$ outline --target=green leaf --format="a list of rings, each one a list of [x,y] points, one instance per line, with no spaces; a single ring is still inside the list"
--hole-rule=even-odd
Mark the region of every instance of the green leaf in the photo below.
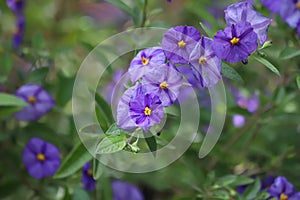
[[[109,127],[107,120],[103,111],[98,105],[96,105],[95,110],[97,118],[98,121],[100,126],[105,133]]]
[[[45,41],[43,35],[39,32],[37,33],[35,33],[32,40],[32,46],[34,49],[39,50],[45,48]]]
[[[235,107],[229,107],[228,110],[229,113],[235,115],[233,114],[238,114],[242,115],[246,117],[250,117],[251,115],[251,113],[247,110],[238,106],[233,106]]]
[[[10,115],[22,109],[22,107],[5,106],[4,106],[0,106],[0,118],[9,116]]]
[[[90,198],[89,194],[83,189],[79,187],[74,187],[73,190],[72,200],[84,200],[82,199],[86,200],[89,200]]]
[[[148,133],[144,133],[145,139],[148,146],[151,152],[155,152],[157,149],[157,142],[155,136],[153,136],[153,135],[149,137]]]
[[[0,106],[10,106],[23,107],[29,105],[26,102],[19,98],[13,95],[8,94],[4,93],[0,93]]]
[[[106,132],[105,134],[110,135],[118,135],[125,134],[125,132],[121,129],[118,127],[117,123],[113,123]]]
[[[257,178],[254,184],[248,187],[244,193],[243,192],[243,197],[244,195],[245,199],[250,200],[255,199],[255,198],[259,192],[261,187],[261,183],[259,179]]]
[[[201,34],[207,37],[213,37],[213,34],[211,30],[206,27],[208,26],[206,26],[201,22],[199,22],[200,26],[200,30]]]
[[[256,56],[253,58],[265,66],[270,70],[279,76],[280,76],[280,73],[276,67],[270,62],[264,58],[262,57]]]
[[[227,78],[241,83],[245,83],[244,82],[242,78],[235,69],[231,67],[225,63],[223,61],[222,66],[222,75]]]
[[[73,149],[63,161],[63,162],[59,169],[54,176],[54,178],[64,178],[75,173],[77,171],[87,162],[92,158],[91,154],[90,154],[82,143],[81,143],[76,146]]]
[[[296,79],[297,84],[299,91],[300,89],[300,75],[298,75]]]
[[[101,140],[101,141],[98,145],[96,149],[95,155],[96,154],[103,154],[114,153],[123,150],[123,149],[126,145],[126,137],[123,136],[125,135],[110,135]]]
[[[216,185],[223,187],[228,186],[234,187],[242,185],[249,184],[253,183],[254,181],[253,179],[241,176],[231,175],[227,175],[223,177],[222,177],[217,180]]]
[[[28,77],[27,82],[30,83],[38,83],[44,81],[49,71],[49,68],[47,67],[42,67],[37,69],[31,73],[30,74]]]
[[[114,120],[111,108],[109,104],[98,94],[96,92],[95,97],[96,102],[103,111],[105,115],[105,116],[110,124],[114,123]]]
[[[281,52],[279,56],[279,58],[284,60],[293,58],[300,55],[300,50],[292,47],[288,47],[286,48],[282,51]]]
[[[105,0],[108,2],[119,8],[121,10],[127,14],[133,17],[134,15],[135,17],[135,14],[131,8],[120,0]]]
[[[105,166],[100,162],[96,159],[94,157],[93,162],[93,178],[96,180],[98,180],[104,173]]]

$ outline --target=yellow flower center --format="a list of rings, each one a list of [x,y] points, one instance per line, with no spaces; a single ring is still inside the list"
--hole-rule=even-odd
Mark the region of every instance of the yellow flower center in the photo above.
[[[230,40],[230,41],[232,45],[235,45],[239,43],[240,39],[235,37]]]
[[[181,48],[184,48],[186,46],[186,42],[185,42],[182,40],[178,42],[178,46]]]
[[[91,169],[90,168],[87,172],[88,175],[91,176],[93,175],[93,173]]]
[[[143,65],[147,65],[149,63],[149,59],[148,59],[144,57],[142,57],[142,63]]]
[[[152,111],[149,107],[145,107],[144,112],[144,113],[146,116],[150,116]]]
[[[168,87],[168,83],[167,85],[166,81],[165,81],[160,84],[160,88],[165,89],[169,88]]]
[[[30,104],[34,104],[36,102],[36,98],[34,96],[30,96],[29,98],[28,96],[28,101]]]
[[[204,57],[200,57],[199,60],[199,64],[203,64],[206,63],[206,59]]]
[[[38,156],[36,156],[39,161],[45,161],[45,159],[46,159],[44,154],[40,153],[38,154],[36,155]]]
[[[280,200],[288,200],[288,196],[283,193],[280,195]]]
[[[300,9],[300,3],[299,1],[296,5],[297,9]]]

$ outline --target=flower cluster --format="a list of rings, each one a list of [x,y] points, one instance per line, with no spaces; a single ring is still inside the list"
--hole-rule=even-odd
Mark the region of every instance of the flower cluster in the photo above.
[[[296,28],[299,36],[300,36],[300,1],[298,0],[261,0],[262,4],[265,6],[274,13],[279,14],[281,17],[290,27],[295,28]]]
[[[218,31],[213,39],[203,36],[194,26],[179,26],[171,28],[166,32],[161,42],[162,46],[145,49],[139,52],[131,62],[128,71],[131,81],[136,84],[124,93],[118,105],[117,112],[117,122],[119,127],[128,130],[139,127],[146,131],[152,126],[162,120],[164,115],[163,111],[163,107],[171,106],[177,99],[183,82],[183,76],[193,87],[211,87],[217,84],[221,77],[222,59],[229,62],[237,62],[247,60],[248,56],[256,50],[258,40],[262,46],[266,40],[267,36],[267,29],[271,21],[254,10],[251,3],[246,1],[230,5],[225,11],[225,17],[228,27],[223,31]]]
[[[16,16],[16,30],[13,36],[13,45],[12,45],[14,49],[18,49],[20,46],[22,42],[25,28],[25,18],[24,14],[25,0],[6,0],[8,6]]]
[[[271,20],[263,16],[259,13],[254,10],[252,4],[247,1],[243,1],[229,6],[225,9],[225,19],[228,27],[223,30],[218,31],[214,37],[214,41],[213,48],[217,56],[222,59],[229,62],[233,63],[241,61],[246,61],[248,57],[257,49],[257,40],[259,40],[260,44],[263,45],[267,38],[267,29],[271,21]]]

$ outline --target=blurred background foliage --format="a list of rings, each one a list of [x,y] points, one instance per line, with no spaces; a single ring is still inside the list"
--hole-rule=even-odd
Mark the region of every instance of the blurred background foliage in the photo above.
[[[90,193],[83,190],[80,181],[80,171],[64,179],[54,179],[50,178],[40,181],[30,177],[22,164],[21,154],[25,144],[33,135],[42,138],[54,144],[60,149],[63,161],[79,141],[72,117],[71,101],[72,89],[76,73],[81,63],[90,51],[103,40],[122,31],[136,27],[163,27],[168,28],[178,25],[190,25],[200,28],[199,22],[205,24],[213,34],[226,26],[224,19],[223,8],[236,1],[186,0],[175,0],[171,3],[161,0],[148,1],[145,7],[145,0],[124,0],[126,7],[121,10],[108,2],[92,0],[26,0],[26,25],[24,41],[18,51],[11,49],[11,41],[15,28],[14,15],[7,7],[5,1],[0,1],[0,83],[5,93],[14,93],[17,88],[28,83],[43,85],[55,98],[57,105],[50,113],[38,121],[29,123],[19,122],[11,116],[12,111],[1,107],[0,138],[0,199],[109,199],[111,177],[137,184],[147,199],[197,199],[231,199],[236,196],[235,187],[253,181],[246,178],[237,181],[235,176],[223,177],[230,174],[260,178],[269,175],[283,175],[300,190],[300,177],[298,173],[300,168],[300,106],[299,89],[296,80],[300,73],[299,36],[278,17],[272,14],[257,1],[254,8],[274,20],[270,26],[268,39],[273,41],[273,47],[260,51],[282,74],[278,76],[251,57],[247,64],[239,63],[231,66],[242,76],[243,82],[225,79],[228,102],[227,117],[222,135],[212,152],[202,160],[197,157],[203,135],[199,137],[181,158],[169,166],[159,171],[143,174],[125,174],[105,167],[104,174],[98,178],[97,191]],[[237,106],[235,99],[229,88],[237,88],[247,94],[255,93],[259,95],[260,105],[257,111],[253,114]],[[243,127],[237,128],[232,125],[232,116],[237,113],[246,116],[247,122]],[[210,118],[210,107],[202,106],[200,126],[205,128]],[[99,87],[103,89],[113,77],[113,70]],[[164,132],[159,138],[168,138]],[[125,70],[128,66],[119,66]],[[222,179],[230,180],[228,184]],[[208,98],[205,94],[202,99]]]

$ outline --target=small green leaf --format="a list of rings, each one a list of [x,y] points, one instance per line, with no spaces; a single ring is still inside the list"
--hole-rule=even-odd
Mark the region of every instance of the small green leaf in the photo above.
[[[79,187],[74,187],[73,190],[72,200],[84,200],[82,199],[86,200],[90,200],[90,197],[88,193],[83,189]]]
[[[77,171],[87,162],[92,158],[91,154],[90,154],[82,143],[81,143],[76,146],[73,149],[63,161],[63,162],[59,169],[54,176],[54,178],[64,178],[70,175],[71,175]]]
[[[279,76],[280,76],[280,73],[276,67],[270,62],[264,58],[257,56],[256,56],[253,58],[265,66],[270,70]]]
[[[22,107],[5,106],[4,106],[0,106],[0,118],[9,116],[10,115],[22,109]]]
[[[107,120],[110,124],[114,123],[114,119],[112,113],[111,107],[110,106],[100,95],[96,93],[95,96],[95,98],[96,102],[103,111]]]
[[[100,162],[96,159],[94,157],[93,162],[93,178],[96,180],[98,180],[104,173],[105,166]]]
[[[206,27],[208,26],[205,26],[202,22],[198,23],[200,24],[200,30],[201,34],[207,37],[213,37],[213,34],[211,30]]]
[[[35,33],[32,40],[32,46],[34,49],[39,50],[45,48],[45,41],[43,35],[39,32],[37,33]]]
[[[284,60],[293,58],[300,55],[300,50],[292,47],[288,47],[286,48],[282,51],[281,52],[279,56],[279,58]]]
[[[300,75],[298,75],[296,79],[297,84],[299,91],[300,89]]]
[[[30,74],[27,79],[27,83],[38,83],[44,81],[49,71],[49,68],[47,67],[41,67],[43,68],[39,68],[32,72]]]
[[[110,135],[106,137],[98,144],[95,154],[103,154],[114,153],[123,150],[123,149],[126,145],[126,137],[125,137],[122,135]]]
[[[8,94],[4,93],[0,93],[0,106],[10,106],[23,107],[29,105],[26,102],[19,98],[13,95]]]
[[[110,135],[118,135],[125,134],[125,132],[117,126],[117,123],[113,123],[106,132],[105,134]]]
[[[155,152],[157,149],[157,142],[155,136],[153,136],[153,135],[149,137],[148,133],[144,133],[145,139],[148,146],[151,152]]]
[[[238,82],[242,83],[244,82],[242,78],[235,69],[231,67],[225,63],[223,61],[222,66],[222,75],[227,78]]]
[[[107,120],[103,111],[98,105],[96,105],[95,110],[97,118],[98,121],[100,126],[104,132],[106,132],[109,126]]]
[[[244,198],[248,200],[255,199],[255,198],[259,192],[261,188],[261,181],[257,178],[254,184],[248,187],[244,193],[243,192],[243,196],[246,197]]]
[[[227,175],[222,177],[217,180],[216,185],[223,187],[228,186],[234,187],[247,184],[250,184],[254,182],[254,180],[250,178],[241,176],[231,175]]]

